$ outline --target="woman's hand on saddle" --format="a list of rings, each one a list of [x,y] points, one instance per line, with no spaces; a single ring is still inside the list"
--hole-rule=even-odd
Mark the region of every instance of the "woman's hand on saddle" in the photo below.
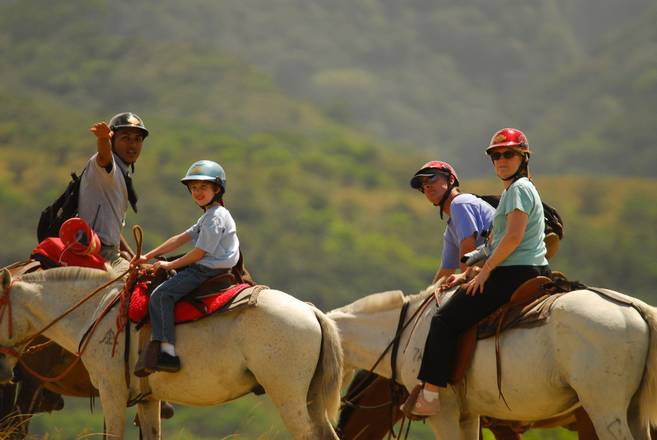
[[[466,278],[466,273],[462,273],[458,274],[452,274],[445,278],[439,287],[439,292],[443,292],[450,289],[455,286],[463,283],[467,281]]]
[[[466,294],[471,296],[475,295],[484,291],[484,286],[490,275],[490,270],[485,263],[484,266],[478,270],[475,276],[471,280],[466,283],[464,287]]]
[[[478,267],[468,267],[465,272],[458,274],[452,274],[445,278],[443,282],[439,285],[439,291],[443,292],[452,288],[455,286],[465,283],[472,279],[475,276],[479,269]]]

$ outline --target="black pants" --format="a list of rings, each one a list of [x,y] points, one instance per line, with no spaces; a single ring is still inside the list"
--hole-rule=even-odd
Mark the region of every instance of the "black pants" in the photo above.
[[[509,301],[516,288],[527,280],[540,275],[549,276],[551,269],[547,266],[500,266],[493,270],[485,284],[483,293],[478,293],[473,296],[467,295],[464,289],[457,290],[454,294],[445,304],[440,307],[432,318],[418,377],[422,381],[446,388],[451,376],[455,361],[457,339],[459,335]]]

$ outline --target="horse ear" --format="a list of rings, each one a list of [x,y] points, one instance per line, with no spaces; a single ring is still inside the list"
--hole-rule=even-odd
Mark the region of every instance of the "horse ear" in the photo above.
[[[3,290],[8,288],[10,285],[12,281],[11,274],[6,268],[2,270],[2,286]]]

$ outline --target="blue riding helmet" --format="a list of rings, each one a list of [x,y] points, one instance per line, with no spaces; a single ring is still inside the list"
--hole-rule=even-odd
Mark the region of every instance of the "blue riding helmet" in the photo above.
[[[226,190],[226,175],[224,170],[221,165],[213,161],[207,160],[201,160],[192,164],[185,175],[180,181],[185,185],[190,181],[211,181],[219,184],[224,193]]]

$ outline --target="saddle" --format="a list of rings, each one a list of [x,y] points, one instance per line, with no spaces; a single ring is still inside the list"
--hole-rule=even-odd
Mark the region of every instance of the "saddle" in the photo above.
[[[516,289],[509,302],[462,334],[457,343],[457,356],[450,383],[455,384],[463,380],[472,360],[478,339],[483,339],[494,336],[496,337],[496,346],[498,370],[498,385],[500,381],[499,336],[502,330],[514,327],[531,327],[540,325],[548,318],[550,306],[565,290],[561,288],[554,288],[555,284],[553,279],[543,276],[539,276],[528,280]],[[566,278],[555,271],[555,277]]]
[[[232,311],[245,307],[255,306],[260,292],[268,287],[245,282],[238,282],[232,268],[208,280],[177,302],[174,311],[176,325],[197,320],[214,314]],[[128,312],[130,320],[137,323],[138,330],[147,322],[148,303],[151,292],[167,278],[166,271],[162,270],[138,280],[131,295]],[[149,330],[141,329],[139,333],[138,350],[139,356],[133,370],[134,375],[140,378],[139,387],[140,395],[147,395],[150,391],[150,387],[145,378],[155,371],[160,350],[160,342],[154,340],[148,341]]]
[[[202,285],[195,289],[178,302],[175,307],[175,318],[176,324],[192,321],[208,316],[213,313],[229,311],[247,305],[256,305],[258,293],[266,286],[255,286],[249,276],[248,282],[244,282],[242,277],[237,278],[233,269],[226,269],[226,271],[206,281]],[[166,271],[160,270],[153,274],[142,274],[137,281],[131,295],[129,307],[129,316],[131,321],[137,324],[138,328],[148,321],[147,311],[150,295],[154,289],[167,279]]]

